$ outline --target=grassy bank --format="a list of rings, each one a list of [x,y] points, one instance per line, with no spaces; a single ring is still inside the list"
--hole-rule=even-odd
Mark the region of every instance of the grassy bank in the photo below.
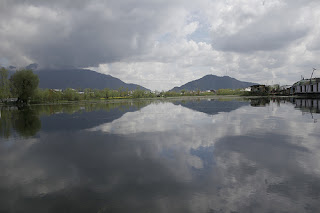
[[[250,93],[243,91],[239,90],[224,89],[220,89],[214,92],[188,91],[181,91],[177,92],[173,91],[161,92],[153,92],[137,89],[133,91],[129,91],[122,88],[118,90],[114,90],[106,89],[100,90],[94,89],[77,90],[71,89],[67,89],[63,91],[59,91],[50,89],[37,89],[34,95],[30,101],[31,104],[46,103],[61,103],[79,101],[103,101],[135,99],[145,99],[181,97],[197,97],[220,96],[232,95],[241,96],[246,96]]]

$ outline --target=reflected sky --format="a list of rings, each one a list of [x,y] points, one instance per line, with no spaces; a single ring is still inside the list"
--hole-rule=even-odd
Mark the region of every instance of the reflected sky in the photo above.
[[[98,111],[103,118],[105,112],[94,110],[90,112],[74,114],[58,114],[60,117],[46,115],[47,122],[40,116],[43,128],[33,137],[12,137],[0,139],[0,212],[316,212],[320,211],[320,131],[320,127],[309,115],[298,109],[295,103],[271,101],[264,104],[255,104],[251,106],[250,101],[234,101],[202,100],[201,101],[171,102],[156,101],[139,107],[122,109],[122,114],[106,121],[77,126],[63,131],[59,128],[44,123],[74,123],[72,115],[76,115],[79,122],[88,118],[92,112],[93,121],[99,119]]]

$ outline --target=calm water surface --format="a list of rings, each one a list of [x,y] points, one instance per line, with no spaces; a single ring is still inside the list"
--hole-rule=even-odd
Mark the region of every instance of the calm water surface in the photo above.
[[[111,104],[106,103],[57,106],[34,106],[22,109],[1,107],[0,134],[0,212],[60,212],[226,212],[320,212],[320,113],[320,100],[271,100],[265,99],[217,101],[219,100],[206,100],[134,102]]]

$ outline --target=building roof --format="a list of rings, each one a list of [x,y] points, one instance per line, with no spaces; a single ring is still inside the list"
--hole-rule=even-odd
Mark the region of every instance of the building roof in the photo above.
[[[279,89],[288,89],[292,86],[290,85],[284,85],[279,87],[281,88]]]
[[[320,82],[320,78],[314,78],[310,79],[304,79],[297,82],[293,84],[293,86],[297,86],[306,85],[314,84]]]
[[[253,85],[249,87],[261,87],[259,86],[264,87],[265,87],[265,85]]]

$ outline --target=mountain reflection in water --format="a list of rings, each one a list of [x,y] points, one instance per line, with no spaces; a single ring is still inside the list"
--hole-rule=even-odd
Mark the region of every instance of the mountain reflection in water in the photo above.
[[[20,108],[12,106],[10,107],[2,107],[0,110],[1,115],[0,124],[1,129],[0,136],[7,138],[16,133],[23,137],[34,136],[40,129],[43,131],[67,131],[84,129],[98,125],[102,123],[109,122],[120,117],[127,112],[134,111],[139,109],[151,103],[148,101],[129,101],[127,102],[105,103],[92,103],[74,104],[39,105],[27,106]]]
[[[38,118],[41,122],[41,129],[16,138],[14,134],[0,138],[0,212],[320,212],[320,166],[319,125],[297,107],[297,101],[276,99],[267,101],[254,99],[254,101],[238,101],[198,100],[186,101],[159,101],[149,102],[138,105],[116,106],[108,110],[96,108],[91,111],[80,108],[70,115],[62,110],[51,113],[38,113]],[[10,117],[20,117],[18,112]],[[1,110],[2,121],[5,109]]]

